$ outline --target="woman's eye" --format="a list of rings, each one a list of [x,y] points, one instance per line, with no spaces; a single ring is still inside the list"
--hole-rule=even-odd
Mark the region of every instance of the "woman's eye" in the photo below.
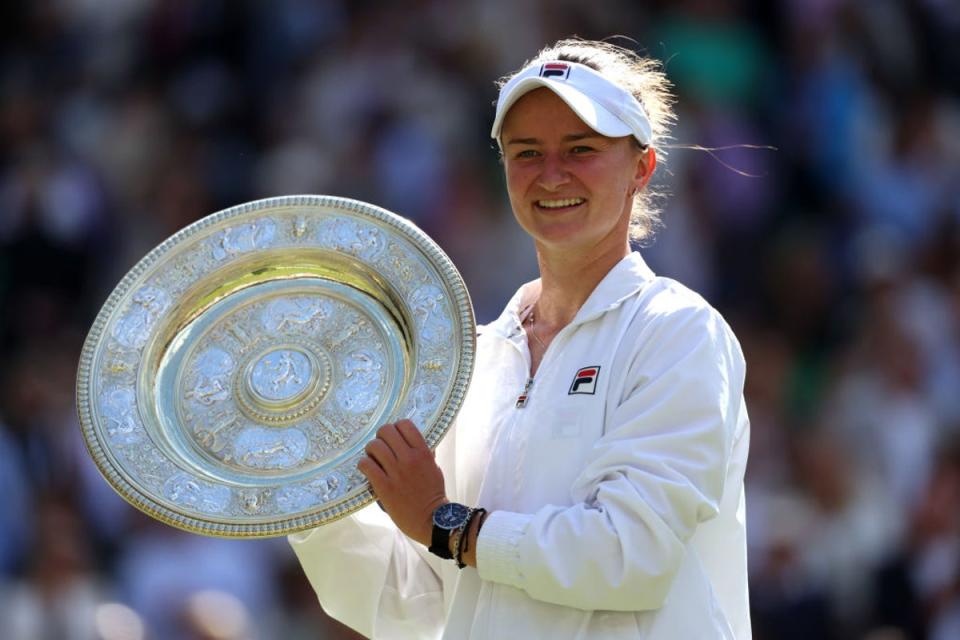
[[[536,150],[532,149],[525,149],[527,150],[520,151],[517,155],[518,158],[530,158],[535,157],[540,154]]]
[[[583,145],[579,145],[572,148],[571,151],[572,153],[577,154],[587,153],[595,150],[591,147]]]

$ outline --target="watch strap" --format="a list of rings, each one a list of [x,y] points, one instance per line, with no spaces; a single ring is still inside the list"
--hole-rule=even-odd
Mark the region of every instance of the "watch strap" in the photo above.
[[[431,544],[428,550],[432,553],[443,559],[452,559],[453,557],[449,547],[449,538],[452,531],[439,527],[434,522],[432,530]]]

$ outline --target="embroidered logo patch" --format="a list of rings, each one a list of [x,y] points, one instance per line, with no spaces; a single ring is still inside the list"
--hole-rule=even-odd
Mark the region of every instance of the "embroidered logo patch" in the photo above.
[[[565,79],[569,77],[570,69],[569,65],[562,63],[548,63],[541,66],[539,75],[546,78],[555,77],[561,77]]]
[[[601,366],[591,366],[582,368],[578,370],[568,393],[568,395],[577,394],[594,394],[597,380]]]

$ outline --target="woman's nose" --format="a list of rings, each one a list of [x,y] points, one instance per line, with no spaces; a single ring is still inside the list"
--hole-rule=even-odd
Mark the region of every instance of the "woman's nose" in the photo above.
[[[545,189],[551,191],[555,191],[570,181],[570,175],[563,158],[556,155],[546,155],[543,160],[541,173],[538,178],[539,184]]]

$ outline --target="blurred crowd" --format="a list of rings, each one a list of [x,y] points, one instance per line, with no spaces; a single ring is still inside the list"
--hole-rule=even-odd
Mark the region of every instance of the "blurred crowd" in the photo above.
[[[6,640],[348,638],[352,634],[324,616],[284,540],[221,540],[182,533],[145,517],[121,500],[98,474],[83,445],[74,407],[74,374],[85,333],[112,287],[148,250],[182,227],[219,209],[257,198],[294,193],[321,193],[365,199],[413,219],[447,251],[464,275],[481,322],[493,320],[510,293],[537,273],[531,246],[513,223],[490,130],[496,78],[518,67],[540,47],[564,36],[607,37],[662,60],[678,94],[679,121],[657,187],[666,192],[664,226],[644,253],[655,270],[701,291],[730,320],[748,361],[747,398],[753,429],[746,490],[753,621],[756,639],[960,639],[960,7],[955,0],[660,0],[461,0],[271,0],[53,0],[4,3],[0,11],[0,637]]]

